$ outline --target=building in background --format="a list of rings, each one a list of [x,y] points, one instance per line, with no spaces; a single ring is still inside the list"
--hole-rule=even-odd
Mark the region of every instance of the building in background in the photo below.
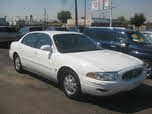
[[[87,19],[86,22],[86,26],[104,26],[109,27],[110,19],[102,18],[94,18],[90,19]],[[125,25],[121,22],[119,21],[121,20],[116,19],[112,19],[112,23],[114,27],[125,27]],[[75,20],[74,19],[70,19],[68,20],[67,21],[67,26],[74,26],[75,24]],[[79,19],[78,21],[78,25],[81,26],[85,25],[84,24],[84,19]]]
[[[6,17],[2,18],[4,17],[0,18],[0,26],[3,26],[8,25],[7,20],[6,22]]]

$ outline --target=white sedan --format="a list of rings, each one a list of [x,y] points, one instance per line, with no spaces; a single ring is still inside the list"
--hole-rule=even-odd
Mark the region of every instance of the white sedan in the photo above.
[[[85,93],[93,95],[102,96],[106,96],[115,94],[121,92],[125,91],[129,91],[139,86],[143,82],[146,77],[147,72],[144,67],[144,65],[142,61],[136,58],[117,52],[103,49],[92,40],[86,36],[79,33],[68,32],[42,31],[43,32],[36,31],[38,32],[32,32],[24,36],[18,41],[12,43],[9,53],[11,58],[14,62],[14,64],[16,71],[22,73],[23,69],[40,75],[46,78],[54,81],[62,87],[65,94],[67,96],[70,98],[74,98],[78,97],[81,93]]]

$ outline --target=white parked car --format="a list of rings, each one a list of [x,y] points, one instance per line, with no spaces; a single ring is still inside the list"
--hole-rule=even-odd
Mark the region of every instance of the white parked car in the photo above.
[[[65,95],[71,98],[77,98],[81,93],[85,93],[100,96],[106,96],[118,93],[124,91],[129,91],[139,86],[143,82],[146,77],[147,72],[144,68],[144,65],[142,61],[136,58],[118,52],[107,50],[102,49],[92,40],[86,36],[79,33],[52,31],[50,32],[44,31],[40,32],[32,32],[28,34],[22,38],[18,41],[12,43],[10,49],[9,53],[11,58],[14,62],[14,65],[17,72],[22,72],[23,70],[27,70],[35,73],[39,75],[52,80],[60,84],[64,91]]]

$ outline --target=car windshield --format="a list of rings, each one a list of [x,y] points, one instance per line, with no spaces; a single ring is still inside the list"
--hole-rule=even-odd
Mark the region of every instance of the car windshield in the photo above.
[[[129,39],[130,37],[132,41],[138,43],[142,43],[147,44],[152,43],[152,41],[148,40],[150,39],[148,38],[139,32],[133,31],[129,32],[127,32],[127,34],[129,37]]]
[[[55,35],[54,38],[55,43],[57,48],[59,52],[64,53],[78,52],[89,51],[101,50],[94,41],[87,37],[87,36],[79,34],[62,34],[58,35]]]

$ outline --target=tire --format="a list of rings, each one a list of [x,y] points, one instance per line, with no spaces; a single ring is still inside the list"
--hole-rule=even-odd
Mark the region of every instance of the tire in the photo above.
[[[20,59],[18,55],[16,54],[14,57],[14,66],[16,71],[20,73],[24,72],[23,71],[22,65]]]
[[[146,68],[148,70],[147,77],[148,79],[152,78],[152,63],[151,62],[147,60],[143,60]]]
[[[81,88],[79,79],[77,74],[73,71],[69,69],[67,70],[65,70],[62,75],[61,82],[61,86],[63,91],[66,96],[72,99],[78,99],[80,97],[81,93]]]

